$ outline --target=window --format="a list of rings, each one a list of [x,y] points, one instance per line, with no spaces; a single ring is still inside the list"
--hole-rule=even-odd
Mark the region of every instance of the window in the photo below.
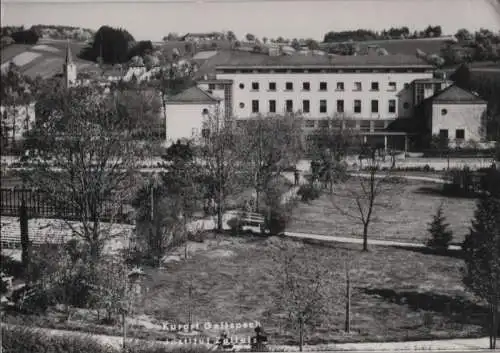
[[[259,90],[259,83],[257,82],[252,82],[252,90],[257,91]]]
[[[378,91],[379,89],[379,83],[377,82],[372,82],[371,85],[371,90],[374,91]]]
[[[292,91],[293,89],[293,83],[291,82],[286,82],[285,87],[286,90],[288,91]]]
[[[239,86],[240,89],[244,89],[245,85],[242,83],[240,83]]]
[[[211,90],[215,90],[216,86],[216,85],[212,83],[208,85],[208,89]]]
[[[446,129],[441,129],[439,132],[439,138],[442,142],[443,141],[448,139],[448,130]]]
[[[202,115],[208,115],[209,114],[209,110],[206,108],[205,107],[202,111]]]
[[[252,100],[252,113],[258,113],[259,111],[259,100]]]
[[[344,89],[344,83],[342,82],[337,82],[336,90],[341,91],[345,90]]]
[[[389,82],[389,90],[392,91],[396,91],[397,89],[396,82]]]
[[[327,89],[327,82],[320,82],[320,91],[326,91]]]
[[[370,120],[361,120],[360,123],[360,129],[363,131],[370,131]]]
[[[241,103],[240,101],[239,106],[242,110],[245,106],[246,105],[242,102]]]
[[[373,122],[374,128],[374,130],[377,131],[384,130],[385,128],[385,121],[383,120],[376,120]]]
[[[442,109],[441,112],[442,117],[443,116],[447,115],[447,109]]]
[[[408,102],[404,102],[403,107],[406,111],[407,108],[408,110],[410,106]]]
[[[302,108],[303,113],[309,113],[310,111],[310,101],[308,100],[303,100],[303,110]]]
[[[269,112],[272,113],[276,113],[276,100],[269,100]]]
[[[361,105],[361,100],[354,100],[354,113],[361,113],[362,108]]]
[[[362,83],[360,82],[355,82],[354,85],[354,90],[357,91],[361,91],[362,89]]]
[[[328,128],[329,126],[329,120],[320,120],[318,121],[319,123],[319,127],[322,128]]]
[[[357,121],[355,120],[346,120],[345,123],[346,128],[349,129],[356,129],[357,127]]]
[[[305,120],[305,127],[308,128],[314,128],[315,126],[315,120],[311,120],[312,119],[308,120]]]
[[[404,83],[404,88],[407,89],[409,88],[410,84],[408,83]]]
[[[432,88],[432,84],[430,83],[425,83],[424,85],[424,89],[427,90],[433,89]]]
[[[379,111],[379,104],[378,100],[372,100],[371,103],[371,112],[374,113],[378,113]]]
[[[320,100],[320,113],[326,113],[327,111],[327,101],[325,100]]]
[[[276,91],[276,82],[269,82],[269,91]]]
[[[308,82],[303,82],[303,91],[310,91],[310,83]]]
[[[344,100],[337,100],[337,112],[339,113],[343,113],[344,111]]]
[[[340,130],[342,127],[342,120],[336,119],[334,119],[330,122],[332,123],[332,127],[335,129]]]
[[[292,113],[293,111],[293,101],[291,100],[286,100],[286,112],[288,113]]]
[[[456,132],[456,139],[463,139],[461,140],[465,139],[465,130],[463,129],[457,129]]]
[[[389,100],[389,105],[388,112],[391,113],[396,113],[396,101],[394,100]]]

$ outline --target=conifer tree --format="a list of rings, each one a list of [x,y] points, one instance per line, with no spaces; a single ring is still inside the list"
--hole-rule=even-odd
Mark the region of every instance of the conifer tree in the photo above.
[[[433,217],[428,229],[431,236],[426,245],[432,248],[442,250],[447,250],[448,246],[452,239],[453,235],[452,231],[449,229],[449,225],[444,221],[446,220],[443,214],[443,205],[441,204],[437,210],[436,214]]]
[[[463,282],[468,288],[481,299],[488,303],[488,325],[490,340],[490,348],[495,349],[499,326],[500,282],[500,188],[494,183],[487,183],[484,194],[478,201],[474,219],[472,223],[472,227],[463,244],[465,267]],[[500,172],[496,171],[491,171],[490,178],[498,182],[500,176]]]

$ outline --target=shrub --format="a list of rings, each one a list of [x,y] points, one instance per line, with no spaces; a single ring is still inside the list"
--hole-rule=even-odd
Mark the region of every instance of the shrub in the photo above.
[[[442,205],[440,205],[429,226],[429,232],[431,236],[427,243],[427,246],[439,250],[446,250],[451,242],[453,235],[451,230],[448,229],[449,225],[445,222],[445,218],[443,212]]]
[[[286,206],[282,205],[271,209],[267,214],[265,221],[265,226],[271,236],[278,235],[282,234],[285,230],[288,223],[290,219],[291,209],[292,206],[290,204]]]
[[[308,202],[319,198],[321,194],[320,190],[318,188],[311,184],[305,184],[307,185],[302,185],[297,192],[297,195],[300,196],[302,202]]]
[[[39,38],[38,33],[37,35],[36,31],[29,29],[31,30],[25,30],[16,32],[11,35],[12,39],[18,44],[35,44],[38,42]]]
[[[242,231],[242,225],[241,221],[239,217],[234,217],[229,220],[228,221],[227,223],[231,230],[231,234],[235,236],[241,233]]]

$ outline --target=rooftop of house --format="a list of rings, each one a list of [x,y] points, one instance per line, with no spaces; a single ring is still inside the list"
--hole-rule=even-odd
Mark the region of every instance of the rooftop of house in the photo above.
[[[196,86],[193,86],[174,96],[168,99],[168,103],[172,104],[202,104],[204,103],[209,104],[218,103],[221,99],[216,97],[205,91]]]
[[[376,55],[354,56],[337,56],[335,57],[319,55],[303,56],[299,55],[281,56],[270,56],[265,54],[251,53],[246,53],[238,51],[234,51],[230,53],[232,54],[221,57],[217,64],[217,69],[232,68],[246,68],[269,67],[352,67],[408,67],[431,68],[433,67],[415,56],[403,55],[388,55],[382,56]]]
[[[477,95],[471,92],[459,87],[455,85],[452,85],[428,98],[433,103],[439,103],[462,104],[487,104],[487,102]]]

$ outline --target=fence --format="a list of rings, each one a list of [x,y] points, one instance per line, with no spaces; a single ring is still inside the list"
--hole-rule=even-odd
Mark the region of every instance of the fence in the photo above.
[[[0,201],[1,207],[0,212],[2,216],[19,216],[19,209],[24,199],[29,218],[59,218],[69,220],[78,220],[79,216],[79,210],[75,207],[69,207],[65,204],[58,205],[48,201],[42,192],[31,189],[22,189],[14,188],[10,189],[2,188],[0,191]],[[115,221],[123,222],[127,222],[127,216],[122,204],[115,216]],[[102,221],[109,221],[112,215],[111,208],[105,205],[105,209],[109,209],[103,213]]]

